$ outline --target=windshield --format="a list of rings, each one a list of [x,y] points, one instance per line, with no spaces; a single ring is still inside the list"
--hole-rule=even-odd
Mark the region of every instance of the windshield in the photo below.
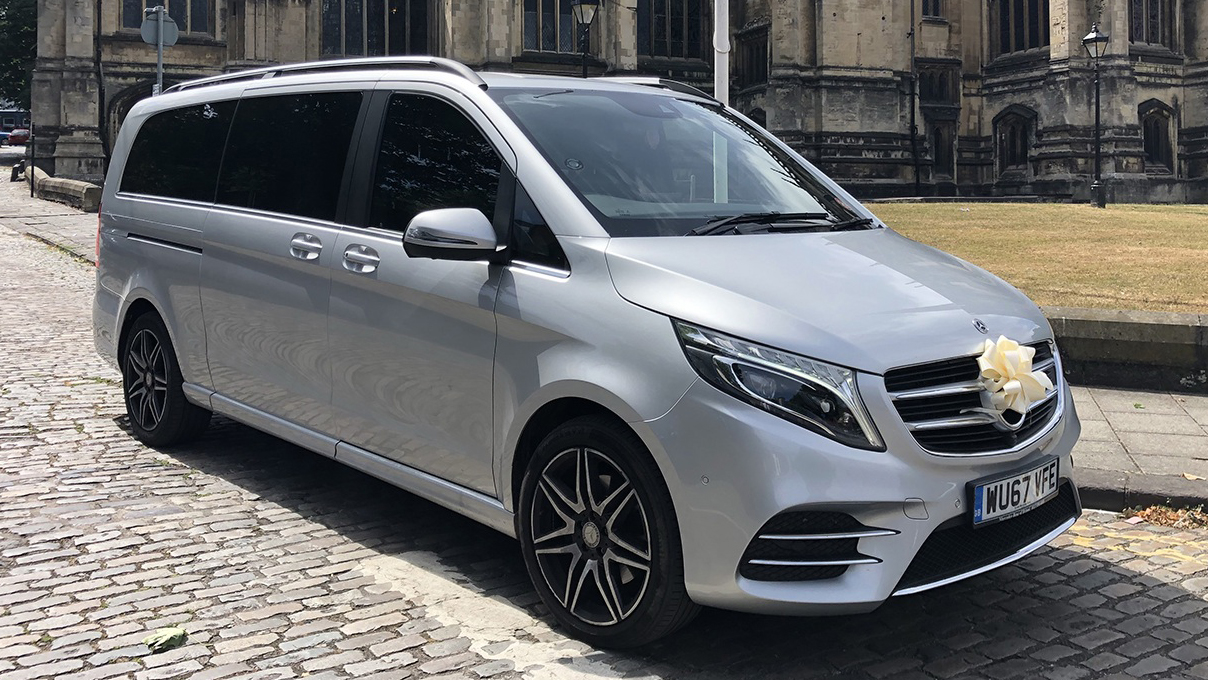
[[[823,220],[841,221],[859,217],[790,157],[734,115],[710,105],[653,93],[559,89],[524,90],[493,88],[489,92],[591,208],[611,236],[680,236],[719,218],[756,213],[816,214]]]

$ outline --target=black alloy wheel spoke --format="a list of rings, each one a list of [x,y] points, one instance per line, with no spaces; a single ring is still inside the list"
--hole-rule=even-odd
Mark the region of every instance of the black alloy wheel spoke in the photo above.
[[[603,626],[619,624],[634,612],[645,594],[653,571],[649,522],[640,497],[629,479],[617,464],[601,452],[586,448],[573,448],[554,456],[542,471],[531,501],[533,549],[542,576],[555,597],[570,614],[589,624]]]
[[[608,618],[604,620],[590,621],[599,625],[608,625],[618,623],[620,619],[619,611],[620,607],[612,599],[601,578],[600,562],[596,560],[586,560],[576,584],[574,598],[568,608],[573,614],[579,604],[580,597],[584,595],[584,587],[589,589],[588,596],[599,599],[604,604]],[[594,592],[589,591],[594,588]]]
[[[614,526],[622,516],[623,512],[633,504],[633,509],[642,515],[641,520],[644,527],[646,523],[644,512],[637,499],[636,492],[631,490],[620,502],[613,513],[607,520],[606,527],[611,542],[623,551],[619,551],[618,558],[628,552],[629,559],[638,561],[633,566],[648,568],[651,557],[648,550],[648,533],[640,536],[627,535],[618,527]],[[646,549],[640,547],[641,543],[647,545]],[[637,540],[632,543],[625,538]]]
[[[143,329],[132,339],[126,365],[125,378],[130,415],[143,430],[154,430],[162,419],[166,408],[168,387],[167,364],[162,345],[150,330]]]

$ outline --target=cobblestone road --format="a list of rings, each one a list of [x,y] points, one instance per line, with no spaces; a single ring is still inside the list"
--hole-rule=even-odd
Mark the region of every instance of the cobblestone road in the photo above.
[[[393,678],[439,676],[478,678],[950,678],[1208,678],[1208,534],[1125,524],[1106,514],[1092,514],[1049,548],[1013,567],[926,594],[894,600],[871,615],[830,619],[790,619],[707,611],[688,629],[650,648],[626,653],[599,651],[567,639],[551,627],[527,582],[516,543],[467,520],[316,455],[221,419],[197,445],[162,452],[142,447],[125,431],[116,374],[93,353],[90,336],[91,268],[0,225],[0,610],[0,680],[39,678]],[[140,641],[151,629],[178,624],[190,633],[186,646],[153,656]]]

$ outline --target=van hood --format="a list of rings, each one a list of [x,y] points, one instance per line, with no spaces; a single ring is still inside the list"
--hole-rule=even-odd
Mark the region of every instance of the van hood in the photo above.
[[[982,269],[884,228],[850,232],[610,239],[605,254],[616,291],[628,301],[666,315],[748,340],[879,375],[891,368],[978,353],[984,340],[1004,335],[1022,344],[1052,337],[1050,327],[1039,309],[1019,291]],[[974,326],[977,318],[989,329],[985,335]]]

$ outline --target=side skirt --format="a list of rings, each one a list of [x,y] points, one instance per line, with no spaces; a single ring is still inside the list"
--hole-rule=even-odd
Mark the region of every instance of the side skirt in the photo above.
[[[309,429],[241,403],[194,384],[185,383],[182,389],[190,402],[324,456],[328,457],[466,516],[511,537],[515,537],[514,515],[497,499],[466,488],[422,471]]]
[[[499,500],[461,486],[414,468],[343,442],[339,442],[336,448],[336,460],[459,513],[514,538],[515,532],[513,513],[507,511]]]

